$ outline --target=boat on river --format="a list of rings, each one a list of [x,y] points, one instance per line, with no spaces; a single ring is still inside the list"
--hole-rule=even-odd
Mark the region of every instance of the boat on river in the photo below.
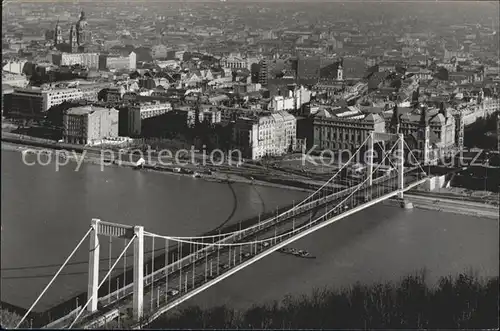
[[[294,248],[285,248],[287,247],[277,250],[282,253],[292,255],[297,257],[306,258],[315,258],[317,257],[313,256],[308,252],[304,250],[298,250]]]

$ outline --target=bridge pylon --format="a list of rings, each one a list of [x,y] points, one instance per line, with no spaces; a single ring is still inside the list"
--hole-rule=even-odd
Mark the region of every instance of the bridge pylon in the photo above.
[[[395,154],[396,164],[394,164],[395,168],[398,173],[398,198],[403,199],[404,185],[404,134],[387,133],[383,133],[372,131],[370,131],[367,143],[368,155],[367,154],[368,178],[368,186],[373,186],[374,153],[375,155],[374,148],[375,143],[379,144],[381,148],[385,150],[385,143],[397,143],[397,148]]]
[[[404,135],[402,134],[398,134],[399,137],[398,142],[397,166],[398,176],[398,190],[399,188],[398,196],[399,200],[404,198],[404,145]]]
[[[143,226],[134,226],[134,233],[136,236],[134,244],[134,254],[133,279],[134,283],[133,288],[133,311],[134,317],[138,322],[143,316],[143,310],[144,288],[144,230]]]
[[[368,177],[368,185],[371,186],[373,185],[373,172],[374,152],[374,131],[370,131],[369,133],[368,144]]]
[[[134,319],[139,320],[143,315],[144,277],[144,230],[143,226],[131,226],[105,222],[98,219],[92,219],[91,224],[89,259],[88,288],[87,294],[89,302],[86,308],[88,312],[93,313],[97,311],[99,298],[98,296],[99,282],[100,246],[99,235],[124,239],[129,239],[134,241],[133,290],[133,309]]]
[[[100,251],[99,234],[98,230],[100,219],[92,219],[91,223],[92,231],[90,235],[89,260],[88,283],[88,287],[87,296],[90,300],[90,304],[86,307],[89,312],[94,312],[97,310],[98,296],[99,271],[100,255]]]

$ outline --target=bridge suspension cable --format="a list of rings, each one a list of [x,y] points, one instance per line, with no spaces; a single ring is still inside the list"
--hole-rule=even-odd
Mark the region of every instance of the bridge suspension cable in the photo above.
[[[352,160],[358,154],[362,148],[368,141],[370,137],[368,136],[356,151],[340,169],[326,182],[319,188],[299,203],[290,209],[280,214],[270,218],[263,222],[237,231],[229,232],[222,234],[203,236],[181,237],[182,236],[170,237],[173,238],[179,238],[200,239],[204,239],[225,237],[243,232],[266,224],[273,221],[278,218],[288,213],[293,211],[298,208],[330,184],[342,171]]]
[[[154,237],[175,241],[179,243],[184,243],[195,244],[203,246],[225,247],[238,246],[248,245],[262,243],[268,241],[272,241],[290,234],[287,232],[280,235],[265,239],[252,241],[233,243],[207,243],[188,240],[192,237],[179,237],[163,236],[149,232],[144,232],[144,235]],[[328,208],[325,214],[319,217],[313,221],[306,222],[306,224],[298,228],[296,228],[291,232],[296,232],[313,224],[325,217],[336,210],[346,202],[350,198],[358,191],[356,190],[352,192],[332,209],[328,211]],[[385,155],[382,161],[386,159],[395,147],[397,145],[395,144]],[[358,189],[368,181],[367,177],[361,184],[357,185]],[[372,174],[376,172],[382,164],[380,163],[372,172]]]
[[[116,266],[129,247],[134,241],[137,236],[138,235],[134,235],[126,246],[121,253],[108,272],[103,278],[100,284],[98,285],[97,290],[106,282],[108,277],[110,276],[112,271]],[[83,313],[90,302],[93,298],[93,296],[91,296],[86,303],[82,308],[76,317],[73,321],[67,329],[71,329],[78,319]]]
[[[41,298],[52,284],[65,266],[81,245],[93,229],[91,228],[90,228],[75,247],[68,257],[66,259],[59,269],[37,298],[18,323],[16,327],[15,326],[16,330],[21,325],[32,310]]]
[[[408,149],[410,154],[412,155],[414,159],[418,161],[418,160],[412,151],[407,144],[406,141],[403,140],[404,144]],[[425,173],[425,171],[422,167],[420,163],[421,162],[417,162],[417,164],[421,171]]]

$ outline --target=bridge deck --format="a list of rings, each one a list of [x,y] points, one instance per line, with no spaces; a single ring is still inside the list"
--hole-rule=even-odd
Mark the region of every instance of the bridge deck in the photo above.
[[[274,221],[253,230],[249,230],[237,236],[231,236],[222,240],[226,243],[233,243],[255,241],[272,238],[283,235],[276,240],[270,240],[269,245],[262,243],[233,247],[223,247],[207,246],[203,249],[156,271],[152,274],[145,276],[144,299],[144,314],[150,322],[163,313],[225,278],[295,240],[332,222],[396,195],[398,191],[394,189],[397,180],[397,176],[390,175],[374,180],[374,186],[353,187],[331,195],[317,199],[303,205],[293,213],[285,215]],[[112,312],[115,316],[117,308],[122,314],[131,315],[133,286],[129,285],[98,300],[105,307],[92,315],[82,315],[82,320],[77,324],[83,327],[93,324]],[[406,171],[405,178],[405,191],[423,182],[422,175],[414,169]],[[333,213],[327,217],[315,222],[315,213],[322,215],[321,209],[326,207],[330,210],[352,193],[352,197]],[[291,231],[303,227],[300,231]],[[172,290],[180,293],[171,293]]]

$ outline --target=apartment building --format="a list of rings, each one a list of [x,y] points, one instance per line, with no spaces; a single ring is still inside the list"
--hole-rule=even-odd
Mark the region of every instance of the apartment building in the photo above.
[[[136,69],[136,52],[130,52],[127,56],[115,55],[99,55],[99,70],[126,70],[130,71]]]
[[[9,107],[10,108],[5,110],[10,114],[15,115],[40,116],[53,106],[63,103],[64,101],[77,100],[83,99],[84,94],[81,89],[75,88],[48,89],[32,88],[16,88],[12,94]],[[96,90],[91,93],[95,93],[97,95]]]
[[[223,122],[222,121],[222,113],[220,110],[213,108],[209,108],[211,109],[206,109],[198,111],[198,119],[200,123],[204,122],[211,125],[219,123]],[[195,124],[196,114],[196,110],[192,109],[188,109],[190,110],[187,110],[187,123],[188,127],[193,127]]]
[[[98,101],[98,93],[102,90],[106,88],[111,88],[109,87],[113,84],[109,83],[93,83],[89,84],[79,84],[78,89],[81,90],[82,94],[82,98],[83,100],[94,101]]]
[[[104,139],[113,138],[117,138],[119,134],[119,115],[118,110],[111,108],[107,108],[88,106],[83,106],[68,109],[63,116],[63,138],[65,142],[85,145],[94,143]]]
[[[140,136],[142,129],[142,121],[146,119],[156,117],[171,111],[173,106],[169,103],[162,103],[158,101],[151,103],[142,103],[130,106],[120,111],[120,136]]]
[[[277,111],[286,110],[284,111],[300,109],[302,105],[308,103],[311,98],[311,91],[307,89],[302,86],[298,87],[294,85],[289,86],[288,96],[274,96],[270,101],[268,105],[269,110]]]
[[[53,64],[60,66],[66,66],[79,65],[84,66],[90,69],[99,69],[99,53],[62,53],[60,54],[53,54],[52,57]]]
[[[257,160],[267,155],[272,155],[276,156],[285,154],[291,150],[295,150],[296,144],[296,118],[292,115],[284,111],[278,112],[263,116],[250,118],[248,117],[242,117],[237,119],[233,128],[233,148],[238,148],[241,152],[243,157],[248,159]]]

